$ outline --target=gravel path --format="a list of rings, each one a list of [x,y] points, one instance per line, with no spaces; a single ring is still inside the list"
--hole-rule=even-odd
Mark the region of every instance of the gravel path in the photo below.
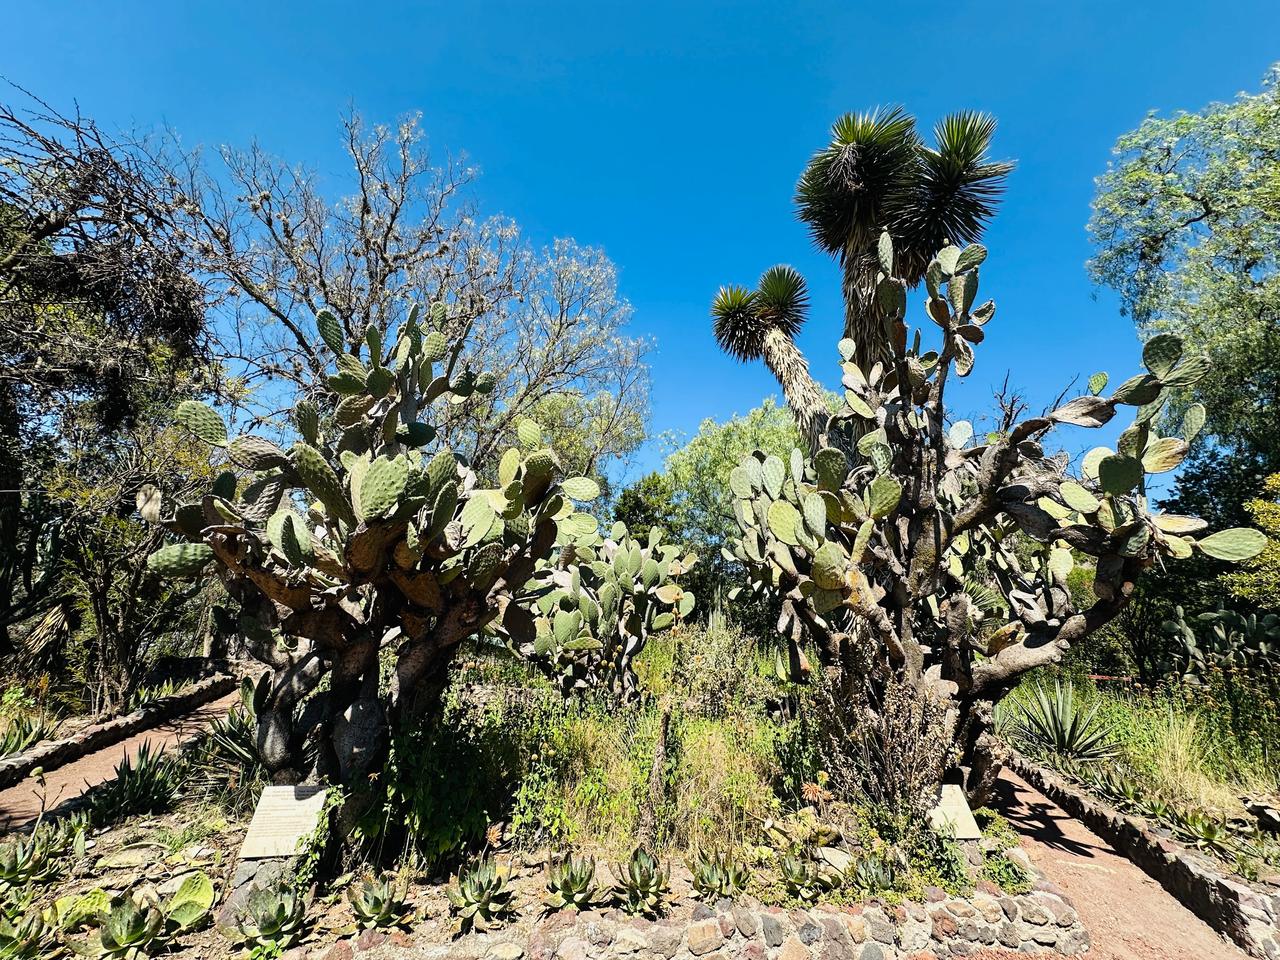
[[[1046,797],[1012,773],[1004,771],[998,807],[1020,833],[1023,845],[1034,865],[1071,897],[1093,940],[1088,960],[1247,960],[1246,955],[1232,943],[1224,939],[1172,897],[1160,885]]]
[[[225,714],[239,699],[239,691],[234,691],[219,699],[208,703],[192,711],[51,771],[47,774],[45,792],[48,810],[79,795],[87,789],[113,777],[117,766],[125,755],[134,756],[144,743],[150,742],[153,748],[169,750],[205,728],[213,720]],[[41,806],[40,787],[30,778],[7,790],[0,791],[0,831],[26,825],[40,814]]]

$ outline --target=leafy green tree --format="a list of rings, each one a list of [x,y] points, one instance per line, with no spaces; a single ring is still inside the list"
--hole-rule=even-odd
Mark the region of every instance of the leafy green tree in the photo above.
[[[1277,64],[1266,77],[1261,92],[1170,117],[1150,116],[1115,143],[1115,158],[1099,181],[1089,228],[1099,249],[1089,266],[1096,281],[1118,292],[1124,312],[1133,319],[1144,339],[1163,331],[1177,334],[1212,360],[1211,373],[1193,385],[1180,385],[1169,412],[1176,420],[1191,402],[1202,402],[1208,413],[1206,430],[1212,441],[1244,459],[1257,459],[1264,469],[1250,471],[1259,476],[1280,469],[1280,434],[1273,414],[1280,400],[1280,194],[1277,181],[1280,135],[1280,68]]]
[[[1268,541],[1261,554],[1246,563],[1244,568],[1224,575],[1224,583],[1235,596],[1270,611],[1280,609],[1280,474],[1273,474],[1264,481],[1262,495],[1247,502],[1246,507],[1255,525],[1267,535]]]

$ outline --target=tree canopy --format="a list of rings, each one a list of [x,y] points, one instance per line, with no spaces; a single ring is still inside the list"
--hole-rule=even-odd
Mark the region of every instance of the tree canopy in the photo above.
[[[1215,442],[1235,453],[1260,457],[1270,471],[1280,467],[1280,432],[1274,427],[1280,381],[1280,68],[1277,64],[1266,77],[1261,92],[1170,117],[1151,116],[1115,144],[1115,159],[1099,179],[1089,229],[1099,249],[1089,266],[1096,281],[1118,292],[1124,312],[1134,319],[1144,339],[1162,331],[1174,333],[1211,357],[1213,372],[1191,388],[1183,388],[1170,412],[1176,419],[1190,402],[1203,402],[1207,412],[1206,429]]]

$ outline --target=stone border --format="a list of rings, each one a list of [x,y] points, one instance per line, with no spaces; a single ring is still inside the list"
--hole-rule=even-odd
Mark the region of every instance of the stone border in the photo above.
[[[878,901],[846,907],[820,905],[808,910],[767,907],[751,901],[696,906],[690,919],[643,920],[614,911],[561,911],[537,922],[532,928],[501,930],[469,935],[452,941],[402,933],[384,934],[371,930],[324,948],[299,947],[285,953],[284,960],[351,960],[353,954],[369,951],[368,960],[650,960],[900,960],[920,956],[951,959],[996,949],[1031,955],[1080,956],[1089,949],[1089,938],[1074,907],[1061,895],[1042,889],[1014,897],[990,887],[968,898],[950,898],[935,887],[926,903],[891,904]]]
[[[1121,813],[1101,800],[1092,797],[1057,774],[1017,754],[1011,758],[1008,766],[1143,870],[1203,921],[1235,942],[1249,955],[1266,960],[1280,960],[1280,889],[1266,890],[1225,875],[1217,863],[1166,836],[1151,831],[1148,821]]]
[[[236,688],[238,681],[234,676],[219,674],[194,683],[189,689],[161,699],[132,712],[83,729],[69,737],[42,743],[23,753],[0,760],[0,791],[21,783],[37,768],[50,771],[102,749],[106,748],[168,720],[186,713],[228,693]]]

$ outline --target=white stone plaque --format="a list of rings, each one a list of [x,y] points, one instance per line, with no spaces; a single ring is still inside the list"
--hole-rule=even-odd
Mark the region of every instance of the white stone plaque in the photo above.
[[[240,860],[286,857],[296,854],[314,833],[324,808],[327,789],[322,786],[268,786],[264,790],[256,807],[240,852]]]
[[[930,813],[931,824],[935,830],[952,834],[958,840],[975,840],[981,838],[981,832],[972,814],[960,785],[956,784],[943,784],[937,804]]]

